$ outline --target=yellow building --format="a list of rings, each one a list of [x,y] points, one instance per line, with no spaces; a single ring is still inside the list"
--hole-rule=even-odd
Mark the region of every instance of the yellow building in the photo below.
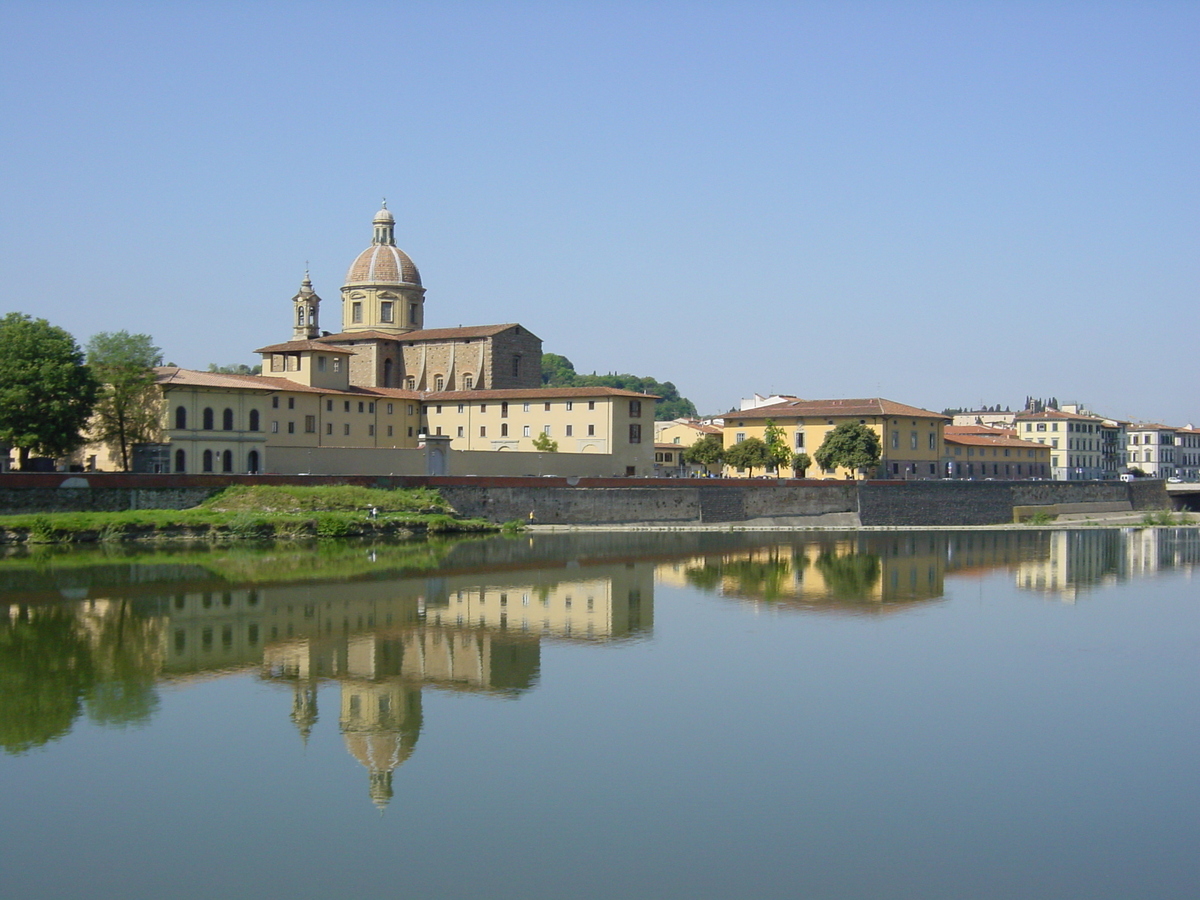
[[[1000,480],[1020,480],[1049,479],[1051,475],[1051,449],[1045,445],[1018,439],[1015,432],[979,426],[947,426],[944,435],[946,450],[944,470],[947,477],[964,479],[985,478]]]
[[[375,215],[373,243],[350,265],[342,291],[342,332],[333,335],[320,331],[320,300],[307,273],[291,303],[291,339],[259,348],[264,375],[227,375],[171,367],[158,369],[161,433],[157,441],[135,447],[134,471],[193,473],[321,472],[326,474],[421,473],[415,454],[405,459],[379,451],[419,450],[424,435],[449,437],[451,451],[508,451],[538,453],[533,441],[540,437],[557,443],[556,474],[654,475],[654,396],[610,388],[545,388],[541,386],[541,340],[519,324],[425,329],[425,289],[411,259],[394,245],[394,219],[386,207]],[[539,467],[514,461],[511,467],[464,458],[455,475],[471,465],[489,474],[521,474]],[[100,447],[88,447],[82,456],[96,462],[111,459]],[[588,454],[608,457],[573,466],[567,454]]]
[[[466,391],[430,393],[423,396],[426,426],[430,435],[451,437],[450,449],[538,452],[533,442],[540,436],[556,443],[559,453],[619,454],[624,464],[637,470],[628,474],[651,474],[653,467],[654,396],[608,387],[546,388],[527,390]]]
[[[940,414],[881,398],[863,399],[811,400],[791,400],[756,408],[731,411],[724,416],[724,441],[727,448],[750,437],[764,440],[768,421],[782,429],[789,448],[795,453],[807,453],[810,459],[822,444],[827,434],[840,424],[851,422],[867,426],[879,437],[882,450],[880,466],[870,477],[926,480],[940,477],[939,464],[943,456],[943,431],[950,418]],[[853,478],[856,474],[844,469],[822,470],[814,462],[806,472],[796,472],[797,477],[834,478]],[[735,477],[746,473],[726,466],[726,475]]]

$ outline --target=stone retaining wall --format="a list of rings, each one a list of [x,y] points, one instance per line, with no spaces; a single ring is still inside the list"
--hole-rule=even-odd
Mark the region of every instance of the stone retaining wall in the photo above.
[[[871,482],[722,479],[535,478],[394,476],[275,476],[67,475],[20,473],[0,475],[0,513],[18,513],[149,508],[188,509],[230,484],[351,484],[387,488],[427,486],[438,489],[460,514],[497,522],[518,521],[564,525],[643,524],[678,525],[769,521],[777,525],[840,523],[891,527],[980,525],[1012,523],[1014,507],[1092,506],[1097,510],[1123,504],[1136,511],[1169,509],[1172,505],[1162,481],[1112,482]]]

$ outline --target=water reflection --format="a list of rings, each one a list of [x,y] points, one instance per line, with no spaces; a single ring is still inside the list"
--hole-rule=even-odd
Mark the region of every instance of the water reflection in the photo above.
[[[422,694],[428,689],[515,699],[538,686],[544,641],[584,645],[644,639],[653,631],[655,581],[785,610],[880,615],[943,599],[947,580],[1008,571],[1021,589],[1070,602],[1097,586],[1175,568],[1190,569],[1200,558],[1200,534],[1194,529],[1032,531],[787,534],[709,533],[553,535],[439,544],[177,551],[118,548],[92,552],[16,553],[0,563],[5,618],[0,619],[0,748],[20,754],[65,736],[81,717],[110,728],[148,723],[158,706],[158,683],[183,684],[240,672],[282,689],[279,716],[289,715],[302,742],[322,720],[318,689],[327,684],[338,691],[336,723],[348,752],[366,769],[370,799],[382,808],[392,796],[392,773],[414,753],[423,729]]]
[[[1095,587],[1176,568],[1189,569],[1200,560],[1200,533],[1195,528],[1056,531],[1045,530],[834,534],[797,537],[784,536],[752,548],[732,546],[686,559],[660,563],[656,573],[658,582],[691,587],[736,599],[787,609],[847,613],[885,613],[945,597],[946,576],[973,577],[1000,570],[1013,572],[1017,587],[1070,602]]]
[[[108,559],[90,554],[9,559],[5,569],[7,617],[0,628],[0,746],[17,754],[64,736],[82,713],[103,726],[146,722],[157,705],[156,683],[185,683],[245,672],[291,692],[291,719],[304,742],[319,721],[318,690],[322,683],[335,684],[340,694],[337,722],[348,752],[367,769],[371,800],[383,808],[392,796],[392,772],[412,754],[422,730],[422,691],[436,689],[515,697],[537,685],[541,644],[547,640],[585,644],[635,639],[650,633],[653,622],[653,565],[625,558],[608,561],[605,554],[547,560],[541,547],[527,541],[449,543],[436,548],[354,547],[323,553],[325,566],[316,565],[307,549],[197,554],[145,553]]]

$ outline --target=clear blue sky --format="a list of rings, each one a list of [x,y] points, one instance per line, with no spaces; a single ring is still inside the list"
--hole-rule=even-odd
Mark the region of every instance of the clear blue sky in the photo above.
[[[349,263],[370,240],[370,220],[384,195],[397,217],[397,240],[423,272],[430,327],[521,321],[583,371],[623,371],[671,380],[707,414],[729,408],[756,390],[819,398],[881,395],[926,408],[991,403],[1018,406],[1027,394],[1080,401],[1109,416],[1200,425],[1196,333],[1200,254],[1200,3],[1192,2],[384,2],[8,2],[0,18],[2,312],[19,309],[69,329],[82,344],[96,331],[146,331],[178,365],[257,361],[250,350],[290,335],[290,303],[308,259],[327,329],[337,330],[340,286]]]

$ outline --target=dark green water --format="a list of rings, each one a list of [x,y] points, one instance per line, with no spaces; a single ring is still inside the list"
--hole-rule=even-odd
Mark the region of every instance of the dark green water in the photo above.
[[[0,894],[15,897],[333,897],[370,895],[431,898],[1186,898],[1200,893],[1200,701],[1197,696],[1200,655],[1200,537],[1195,529],[797,535],[717,533],[554,535],[404,546],[16,553],[0,560]]]

